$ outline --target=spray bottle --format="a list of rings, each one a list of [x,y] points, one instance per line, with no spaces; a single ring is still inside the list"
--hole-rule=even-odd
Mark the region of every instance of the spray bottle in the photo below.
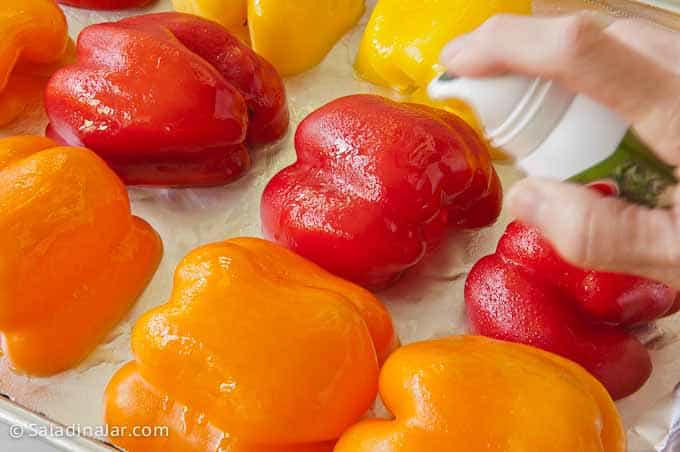
[[[553,81],[519,76],[508,76],[478,79],[452,77],[445,74],[432,82],[428,89],[429,96],[438,102],[453,99],[464,102],[475,111],[483,127],[487,139],[493,147],[502,149],[516,160],[517,165],[529,175],[541,176],[582,183],[610,181],[620,196],[632,202],[650,206],[665,205],[669,189],[677,183],[672,167],[662,163],[634,133],[627,122],[617,114],[586,96],[574,94]]]

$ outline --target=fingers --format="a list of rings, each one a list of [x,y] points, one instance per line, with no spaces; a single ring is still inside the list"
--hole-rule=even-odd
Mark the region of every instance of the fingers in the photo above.
[[[672,164],[680,164],[680,78],[677,74],[680,58],[680,36],[632,21],[619,22],[607,27],[589,15],[553,18],[533,18],[513,16],[497,16],[478,30],[451,44],[442,54],[442,62],[456,75],[482,77],[511,72],[554,79],[573,90],[588,95],[613,109],[633,123],[644,140],[657,150],[662,158]],[[673,210],[653,210],[629,204],[619,199],[605,197],[585,188],[537,179],[529,179],[518,184],[509,194],[508,203],[511,215],[539,228],[566,259],[582,267],[636,274],[663,281],[680,290],[680,207]],[[680,206],[680,195],[675,204]]]
[[[680,212],[676,210],[654,210],[630,204],[620,199],[603,196],[584,187],[535,178],[531,178],[520,182],[511,190],[507,202],[511,215],[540,229],[565,259],[580,267],[640,275],[660,281],[680,290]]]
[[[680,164],[680,77],[671,70],[618,39],[616,27],[606,32],[606,26],[591,15],[552,17],[532,17],[501,15],[491,19],[477,30],[450,44],[442,53],[442,63],[453,73],[463,76],[479,77],[497,75],[509,72],[554,79],[576,92],[583,93],[610,107],[636,126],[639,133],[669,164]]]
[[[680,36],[677,31],[670,30],[644,20],[628,19],[615,21],[605,30],[609,34],[630,47],[635,50],[654,60],[658,64],[663,65],[676,73],[680,73]]]

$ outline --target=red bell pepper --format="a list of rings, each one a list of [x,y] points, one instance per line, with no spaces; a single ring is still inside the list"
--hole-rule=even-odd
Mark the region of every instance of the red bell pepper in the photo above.
[[[354,95],[335,100],[311,114],[300,124],[295,137],[297,161],[274,177],[264,191],[261,209],[263,231],[266,236],[319,264],[337,275],[371,288],[384,287],[406,270],[421,261],[428,251],[439,244],[447,230],[486,226],[495,221],[500,211],[502,194],[500,183],[490,159],[487,146],[465,122],[453,114],[422,105],[400,104],[378,96]]]
[[[483,258],[474,266],[466,281],[465,296],[470,324],[476,333],[495,338],[528,344],[562,355],[580,364],[601,381],[616,400],[636,392],[650,376],[652,366],[648,352],[638,339],[627,331],[627,327],[654,320],[672,312],[677,295],[676,291],[661,283],[634,276],[594,271],[576,267],[566,262],[536,229],[519,222],[511,223],[500,241],[495,254]]]
[[[151,3],[153,0],[57,0],[58,3],[65,5],[89,9],[112,10],[141,7]]]
[[[179,186],[215,185],[229,182],[240,176],[250,165],[250,157],[245,145],[257,145],[277,140],[287,131],[289,118],[283,81],[273,67],[218,24],[190,15],[175,13],[161,13],[128,18],[118,22],[94,25],[83,30],[78,40],[78,59],[76,64],[60,70],[51,78],[46,91],[46,106],[50,122],[48,135],[65,144],[89,147],[110,164],[127,184]]]

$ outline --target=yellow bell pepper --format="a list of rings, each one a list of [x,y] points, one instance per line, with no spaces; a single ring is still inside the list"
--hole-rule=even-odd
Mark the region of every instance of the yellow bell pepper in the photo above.
[[[357,23],[364,11],[364,0],[172,0],[176,10],[195,14],[216,21],[238,35],[243,36],[243,25],[247,21],[250,40],[255,51],[274,64],[282,75],[293,75],[303,72],[320,63],[325,56],[342,36]]]
[[[274,64],[283,75],[293,75],[304,71],[320,63],[325,56],[342,36],[357,23],[364,11],[364,0],[249,0],[248,20],[253,47],[257,52]]]
[[[437,75],[439,54],[444,45],[453,38],[472,31],[492,16],[499,13],[531,14],[531,0],[486,0],[482,1],[460,0],[379,0],[366,29],[361,45],[356,64],[356,69],[362,77],[373,83],[389,87],[402,92],[411,92],[418,88],[423,87]]]

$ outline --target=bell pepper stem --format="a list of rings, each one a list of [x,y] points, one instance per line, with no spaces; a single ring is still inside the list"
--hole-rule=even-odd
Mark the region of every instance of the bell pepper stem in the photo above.
[[[674,174],[674,168],[660,161],[633,132],[629,131],[613,155],[607,159],[569,180],[573,182],[585,184],[606,179],[613,180],[618,186],[622,198],[634,203],[651,207],[663,207],[665,195],[678,181]]]

